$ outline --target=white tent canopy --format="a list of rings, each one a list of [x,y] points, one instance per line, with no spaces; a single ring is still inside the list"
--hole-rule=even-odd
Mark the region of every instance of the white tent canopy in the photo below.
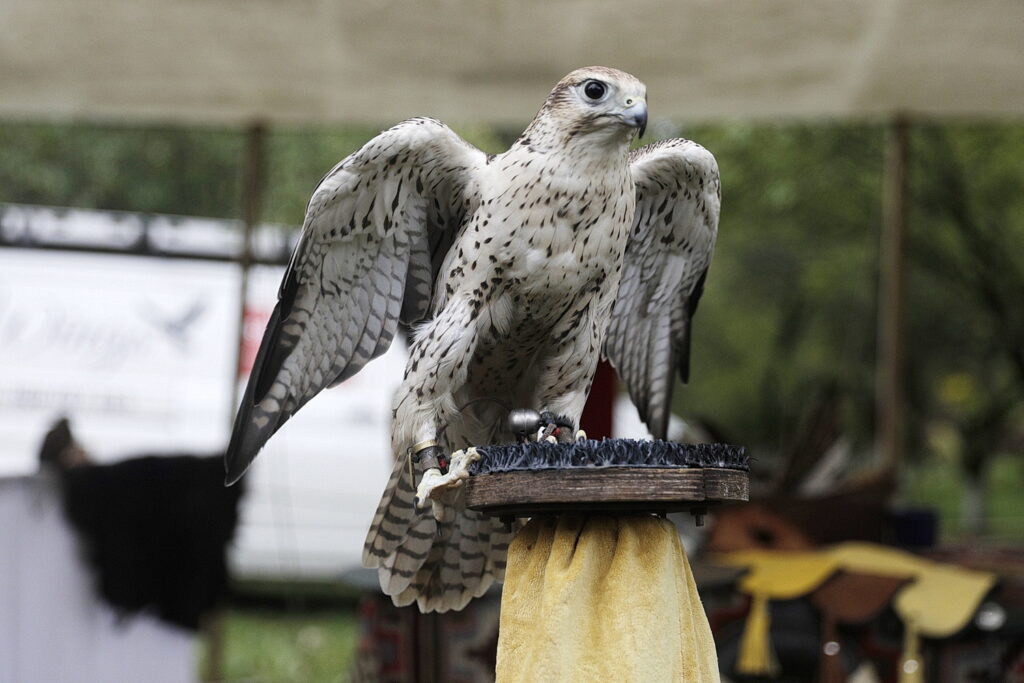
[[[870,116],[902,113],[935,116],[1003,116],[1024,113],[1024,4],[1017,0],[842,0],[818,2],[791,0],[645,0],[615,3],[592,0],[421,0],[5,0],[0,5],[0,117],[207,123],[385,123],[427,113],[455,123],[478,121],[519,124],[531,117],[554,82],[572,68],[594,63],[620,67],[648,82],[653,116],[689,119]]]

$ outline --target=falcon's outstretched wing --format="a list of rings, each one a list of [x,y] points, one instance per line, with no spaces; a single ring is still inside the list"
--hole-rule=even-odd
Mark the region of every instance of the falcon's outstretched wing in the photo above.
[[[477,203],[476,170],[486,162],[486,155],[460,138],[445,125],[432,119],[412,119],[385,131],[337,165],[318,185],[307,208],[303,231],[281,286],[277,303],[265,333],[236,418],[225,461],[228,484],[238,480],[267,440],[305,403],[324,388],[347,379],[389,348],[399,322],[413,323],[429,313],[436,272],[468,213]]]
[[[619,291],[605,342],[605,354],[616,368],[640,414],[655,438],[666,438],[676,368],[684,382],[689,378],[690,323],[701,294],[716,238],[720,206],[720,184],[717,164],[711,153],[692,141],[676,139],[662,141],[634,150],[630,156],[631,173],[636,187],[636,210],[630,240],[626,249]]]

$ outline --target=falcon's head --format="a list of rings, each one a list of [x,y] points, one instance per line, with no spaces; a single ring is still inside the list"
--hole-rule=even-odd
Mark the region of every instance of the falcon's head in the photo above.
[[[563,78],[551,92],[537,117],[537,121],[552,117],[558,120],[559,128],[567,132],[569,138],[585,137],[591,139],[597,137],[616,142],[631,140],[634,132],[638,130],[642,137],[647,121],[646,86],[632,75],[612,68],[593,66],[575,70]]]

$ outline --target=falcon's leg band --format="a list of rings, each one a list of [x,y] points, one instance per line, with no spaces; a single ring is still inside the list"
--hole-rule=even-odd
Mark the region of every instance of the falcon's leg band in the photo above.
[[[441,447],[434,441],[418,448],[419,444],[413,447],[411,456],[413,461],[422,465],[422,470],[437,469],[443,474],[447,473],[449,464],[447,456]]]

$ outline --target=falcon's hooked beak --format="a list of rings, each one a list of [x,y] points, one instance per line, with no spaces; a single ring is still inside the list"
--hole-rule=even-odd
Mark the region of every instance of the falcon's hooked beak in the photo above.
[[[625,100],[626,109],[622,113],[623,120],[629,125],[639,128],[638,139],[643,137],[646,127],[648,119],[647,103],[643,97],[630,97]]]

